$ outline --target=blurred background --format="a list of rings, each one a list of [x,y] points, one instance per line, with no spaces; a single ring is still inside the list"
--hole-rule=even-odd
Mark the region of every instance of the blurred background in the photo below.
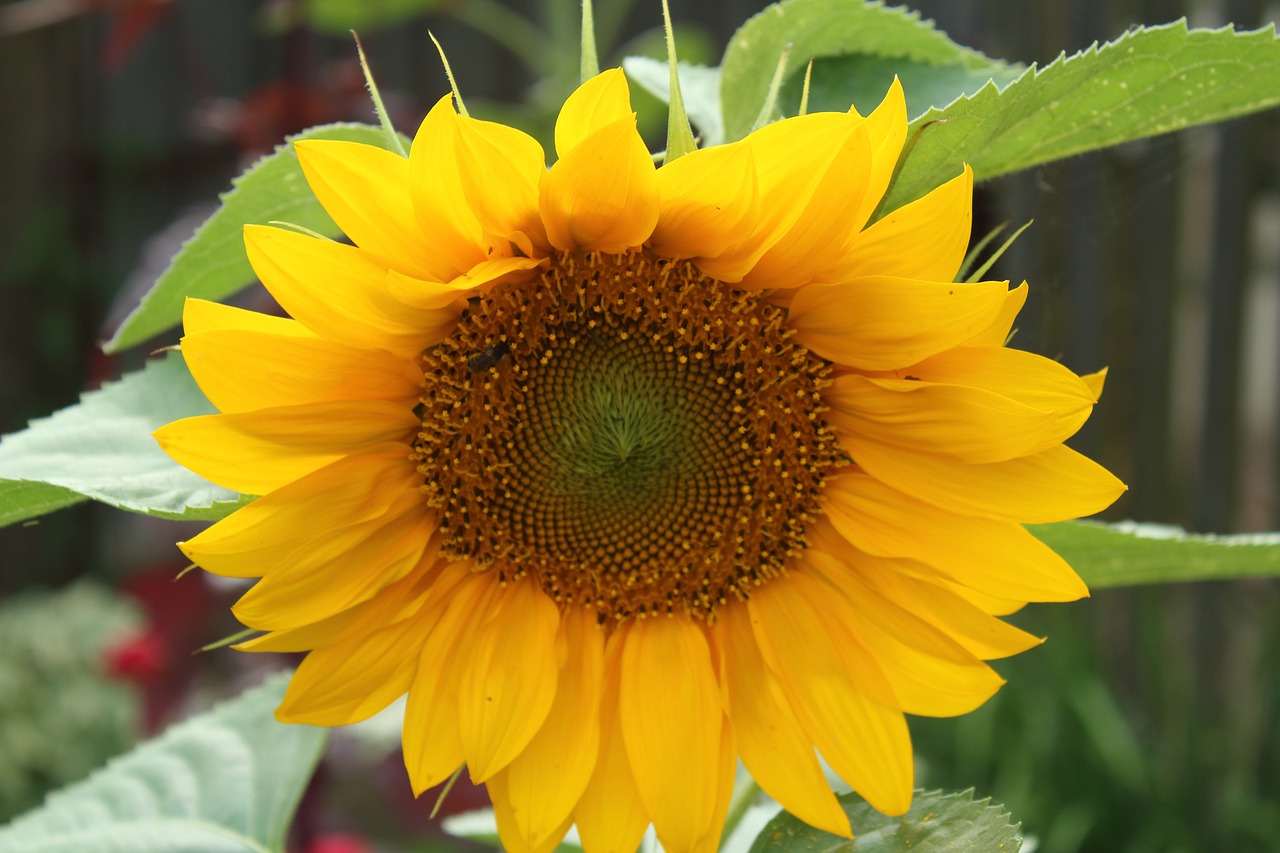
[[[426,29],[441,38],[472,112],[545,135],[578,70],[577,0],[19,0],[0,4],[0,327],[0,434],[75,401],[79,393],[140,365],[150,350],[176,342],[178,331],[113,358],[98,349],[242,168],[303,127],[342,119],[375,123],[347,28],[357,28],[397,126],[409,134],[447,85]],[[1003,178],[979,187],[975,236],[1003,222],[1036,221],[994,268],[992,277],[1031,281],[1032,294],[1013,343],[1086,372],[1110,365],[1107,394],[1074,446],[1103,462],[1131,486],[1107,517],[1174,523],[1202,533],[1280,530],[1280,113],[1274,111],[1221,126],[1189,130]],[[1050,642],[998,667],[1011,683],[985,708],[960,720],[914,720],[922,786],[975,789],[1004,803],[1045,853],[1278,849],[1280,811],[1280,583],[1249,581],[1101,591],[1077,605],[1027,608],[1015,620]],[[171,545],[194,528],[83,504],[0,532],[0,821],[16,814],[167,722],[287,661],[224,651],[190,653],[238,628],[225,611],[237,593],[194,573],[173,582],[186,563]],[[1280,19],[1280,4],[1248,0],[1078,0],[1069,4],[1031,4],[1015,0],[920,0],[912,5],[959,42],[1008,61],[1042,64],[1122,34],[1130,25],[1188,18],[1193,26],[1254,28]],[[425,816],[435,798],[411,801],[398,754],[339,741],[303,805],[295,849],[315,853],[433,849],[441,843]],[[760,0],[670,0],[682,59],[715,65],[736,26],[764,5]],[[602,66],[639,52],[661,58],[660,3],[596,0]],[[645,134],[660,148],[666,108],[633,86]],[[461,792],[450,807],[475,806],[475,793]]]

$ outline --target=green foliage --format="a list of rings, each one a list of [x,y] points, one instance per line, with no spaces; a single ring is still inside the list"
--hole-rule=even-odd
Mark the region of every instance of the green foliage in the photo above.
[[[233,181],[233,189],[222,195],[219,209],[198,228],[190,240],[185,243],[143,299],[103,348],[109,353],[127,349],[179,324],[185,298],[191,296],[217,301],[226,298],[256,279],[243,248],[242,235],[243,225],[285,221],[334,238],[341,233],[307,186],[291,143],[306,139],[332,139],[357,141],[385,148],[386,140],[381,129],[354,123],[314,127],[292,137]]]
[[[149,363],[145,369],[84,395],[79,403],[59,411],[0,441],[0,527],[88,498],[123,509],[176,519],[216,519],[227,515],[245,501],[239,494],[213,485],[176,464],[161,450],[150,434],[159,427],[178,418],[214,412],[189,375],[179,355],[173,353]]]
[[[325,743],[326,729],[277,723],[271,715],[283,696],[288,677],[280,676],[209,712],[184,722],[109,764],[89,778],[51,796],[43,807],[0,829],[0,848],[9,853],[78,853],[86,850],[126,853],[273,853],[283,852],[286,830]]]
[[[435,10],[441,5],[440,0],[377,0],[373,2],[352,2],[348,0],[304,0],[300,3],[269,4],[264,10],[263,25],[270,32],[280,32],[298,24],[303,24],[316,31],[339,37],[346,37],[351,30],[364,31],[398,24]]]
[[[1255,112],[1280,104],[1280,45],[1273,26],[1250,32],[1235,32],[1230,26],[1215,30],[1189,30],[1184,20],[1158,27],[1136,27],[1114,42],[1059,59],[1043,69],[1032,69],[1002,90],[993,84],[944,108],[935,108],[911,122],[912,131],[923,131],[886,200],[886,209],[896,209],[958,174],[966,161],[981,180],[1136,139]]]
[[[1068,561],[1091,587],[1099,588],[1167,582],[1217,580],[1250,577],[1280,577],[1280,534],[1190,535],[1176,527],[1128,522],[1111,525],[1083,522],[1065,522],[1057,524],[1033,525],[1028,528]]]
[[[102,673],[103,650],[138,628],[141,620],[134,607],[120,597],[84,581],[59,592],[27,591],[0,605],[0,764],[0,822],[37,805],[48,790],[75,780],[133,744],[139,710],[133,689],[125,684],[106,680]]]
[[[993,665],[1008,682],[984,707],[955,719],[911,718],[919,781],[931,787],[975,786],[1005,804],[1039,842],[1038,853],[1153,853],[1157,851],[1271,851],[1280,832],[1280,747],[1275,734],[1280,685],[1274,663],[1280,656],[1280,591],[1272,581],[1241,582],[1095,590],[1093,598],[1066,605],[1032,605],[1009,620],[1048,640],[1043,646]]]
[[[1010,825],[1008,812],[988,799],[974,801],[972,792],[916,791],[910,811],[900,817],[888,817],[878,812],[855,794],[845,794],[838,797],[851,823],[855,839],[849,840],[813,828],[783,811],[761,831],[749,853],[797,853],[816,850],[838,853],[845,850],[860,853],[933,853],[943,851],[969,851],[973,853],[1018,853],[1023,843],[1017,827]]]
[[[948,103],[968,88],[994,77],[1004,79],[1018,70],[953,42],[915,12],[877,2],[859,3],[842,0],[786,0],[769,6],[740,27],[727,46],[722,62],[720,86],[727,140],[739,139],[748,134],[765,100],[781,54],[790,46],[784,74],[787,79],[796,78],[793,105],[799,105],[799,83],[811,57],[815,59],[810,111],[826,108],[820,105],[844,101],[838,108],[846,111],[850,103],[874,105],[882,97],[893,72],[877,74],[873,81],[835,75],[860,74],[866,69],[897,69],[906,86],[908,73],[938,78],[932,89],[952,93],[941,104]],[[909,106],[919,111],[935,103],[921,101],[906,87]],[[854,87],[863,90],[856,101],[848,94]],[[846,61],[825,67],[828,61],[843,57]],[[865,93],[878,91],[870,101]]]

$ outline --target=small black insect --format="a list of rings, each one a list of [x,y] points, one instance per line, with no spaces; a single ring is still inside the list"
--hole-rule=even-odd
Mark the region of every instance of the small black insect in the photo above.
[[[512,351],[509,342],[503,340],[488,345],[479,353],[467,359],[468,370],[472,373],[486,371],[496,365]]]

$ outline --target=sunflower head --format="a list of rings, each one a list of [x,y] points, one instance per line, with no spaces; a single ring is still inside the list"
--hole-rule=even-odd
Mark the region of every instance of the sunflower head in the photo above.
[[[739,142],[696,151],[658,169],[637,132],[624,76],[615,69],[586,82],[566,101],[555,127],[555,161],[519,130],[458,115],[446,97],[426,115],[407,158],[355,142],[300,142],[296,148],[309,184],[351,245],[266,226],[245,228],[252,266],[289,316],[285,320],[190,300],[182,349],[193,376],[222,414],[178,421],[156,433],[170,455],[218,484],[262,497],[182,545],[190,559],[215,574],[260,578],[234,608],[242,622],[264,632],[240,649],[307,652],[278,714],[284,720],[336,726],[365,718],[407,692],[404,757],[417,793],[445,780],[462,764],[489,789],[508,850],[549,851],[575,823],[587,852],[633,849],[650,822],[669,851],[712,851],[717,845],[739,756],[766,791],[812,825],[848,836],[849,824],[827,786],[817,755],[879,810],[901,814],[911,801],[913,759],[903,713],[950,716],[978,707],[1003,683],[984,661],[1020,652],[1040,641],[998,619],[1029,601],[1073,600],[1087,592],[1072,570],[1021,526],[1093,513],[1112,502],[1124,486],[1062,443],[1084,423],[1101,389],[1101,376],[1080,377],[1057,363],[1004,346],[1027,287],[954,281],[969,241],[972,175],[968,168],[925,197],[872,222],[906,139],[905,101],[896,81],[876,111],[811,114],[767,126]]]

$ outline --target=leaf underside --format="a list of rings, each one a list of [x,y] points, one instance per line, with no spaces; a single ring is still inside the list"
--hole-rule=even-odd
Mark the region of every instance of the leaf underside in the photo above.
[[[888,817],[878,812],[855,794],[839,795],[838,800],[849,818],[855,838],[847,839],[810,827],[784,811],[774,818],[756,838],[749,853],[811,853],[818,850],[827,853],[943,853],[1018,853],[1023,843],[1017,827],[1010,825],[1008,812],[988,799],[974,800],[972,790],[958,792],[916,791],[909,812],[899,817]]]
[[[324,728],[276,723],[272,715],[284,692],[288,677],[276,676],[232,701],[178,725],[112,762],[87,779],[51,795],[45,805],[0,828],[0,848],[8,853],[256,853],[282,852],[286,831],[327,739]]]
[[[90,498],[122,509],[182,520],[211,520],[223,517],[249,500],[208,482],[171,460],[150,435],[157,428],[179,418],[216,412],[191,378],[179,354],[168,353],[164,358],[153,360],[142,370],[83,395],[81,401],[0,440],[0,526],[15,523]]]

